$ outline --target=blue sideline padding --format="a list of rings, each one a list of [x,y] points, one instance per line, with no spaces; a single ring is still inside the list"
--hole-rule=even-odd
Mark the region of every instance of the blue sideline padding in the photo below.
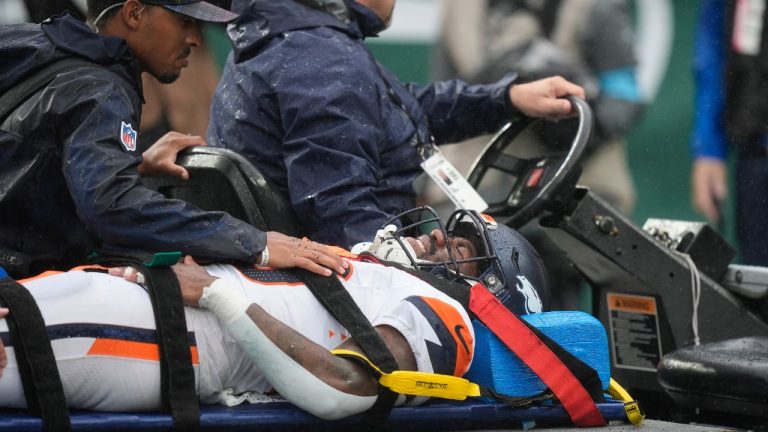
[[[490,388],[504,395],[526,397],[538,395],[547,388],[538,377],[484,325],[478,321],[474,321],[475,337],[475,352],[472,365],[466,376],[469,380]],[[577,311],[555,311],[521,316],[521,318],[531,324],[571,353],[596,370],[603,385],[603,389],[607,389],[610,383],[610,368],[607,335],[603,325],[591,315]]]
[[[418,407],[400,407],[394,409],[387,424],[389,428],[399,431],[454,430],[493,428],[516,428],[538,426],[562,426],[571,425],[568,415],[561,406],[535,406],[527,408],[516,408],[496,403],[484,403],[479,401],[463,402],[448,402],[437,401]],[[287,403],[269,403],[265,404],[240,405],[236,407],[212,406],[201,406],[201,430],[218,431],[256,430],[261,431],[357,431],[362,429],[356,417],[332,422],[321,420]],[[73,411],[71,419],[73,431],[113,431],[117,430],[166,431],[172,426],[172,418],[168,415],[149,413],[104,413]],[[28,415],[5,411],[0,413],[0,431],[24,432],[42,430],[41,419]],[[622,402],[610,402],[597,405],[605,420],[627,421]]]

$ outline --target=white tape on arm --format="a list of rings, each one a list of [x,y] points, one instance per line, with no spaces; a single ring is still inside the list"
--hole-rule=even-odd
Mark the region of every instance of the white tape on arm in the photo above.
[[[220,278],[204,290],[199,302],[200,306],[213,312],[225,326],[241,348],[258,367],[274,389],[290,402],[318,417],[328,420],[337,419],[365,411],[375,404],[377,396],[356,396],[338,390],[319,379],[285,353],[267,337],[245,312],[252,302],[242,292]]]
[[[243,292],[240,288],[230,283],[223,279],[217,279],[209,286],[204,288],[199,303],[200,307],[208,310],[214,313],[226,327],[245,313],[249,306],[253,303]]]

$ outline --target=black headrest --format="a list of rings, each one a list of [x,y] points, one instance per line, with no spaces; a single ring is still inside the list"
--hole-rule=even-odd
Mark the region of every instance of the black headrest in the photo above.
[[[143,178],[144,184],[170,198],[184,200],[204,210],[214,210],[223,211],[264,231],[277,231],[294,236],[304,236],[306,232],[293,211],[287,197],[242,156],[228,149],[208,147],[194,147],[181,153],[176,162],[189,171],[190,179],[185,181],[173,177]]]

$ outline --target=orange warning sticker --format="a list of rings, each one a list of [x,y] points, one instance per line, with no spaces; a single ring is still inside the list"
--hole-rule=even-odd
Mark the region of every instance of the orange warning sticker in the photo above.
[[[657,301],[655,297],[606,292],[606,300],[608,311],[609,334],[611,341],[612,355],[614,367],[646,371],[655,371],[661,357],[661,338],[657,305]]]
[[[657,312],[655,298],[651,297],[619,294],[607,293],[608,309],[612,311],[617,311],[646,314],[656,314]]]

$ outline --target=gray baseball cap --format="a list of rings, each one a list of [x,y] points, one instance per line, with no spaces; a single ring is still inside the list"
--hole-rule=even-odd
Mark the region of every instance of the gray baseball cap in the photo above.
[[[202,21],[224,23],[234,20],[239,15],[208,2],[197,0],[142,0],[142,3],[161,6],[167,9]]]

